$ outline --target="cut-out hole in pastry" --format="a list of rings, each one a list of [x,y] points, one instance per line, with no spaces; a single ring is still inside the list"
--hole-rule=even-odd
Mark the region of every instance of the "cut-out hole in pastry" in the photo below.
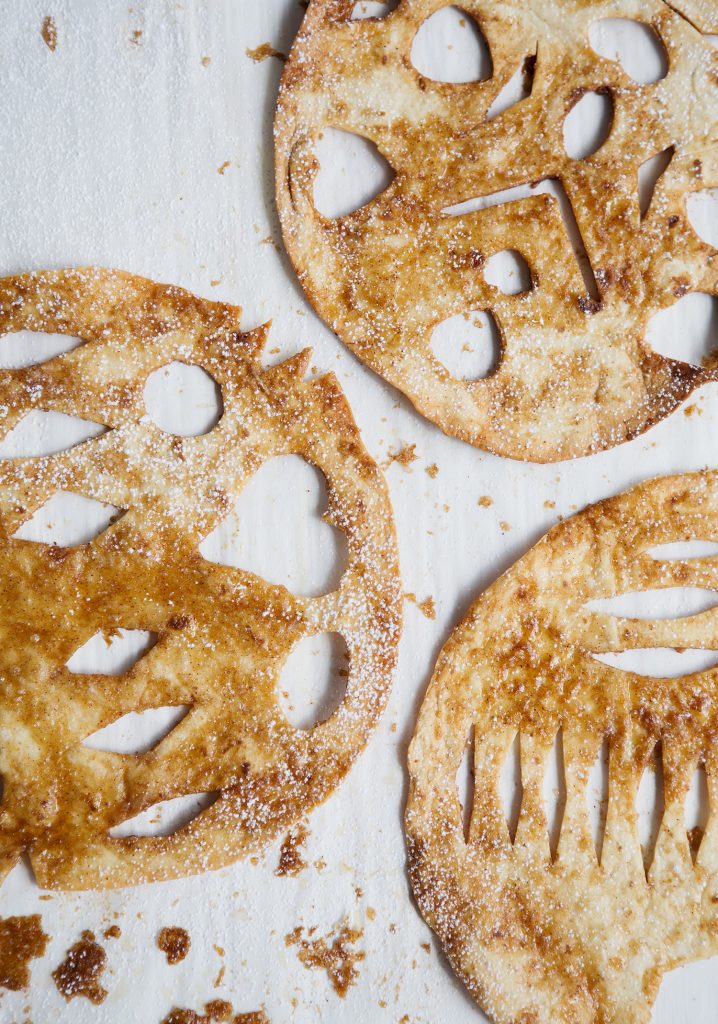
[[[647,550],[647,554],[654,559],[660,561],[687,561],[718,556],[718,542],[703,540],[693,540],[668,543],[655,546]]]
[[[640,214],[641,220],[645,217],[650,207],[657,184],[671,163],[676,148],[672,146],[650,158],[638,167],[638,189]]]
[[[484,278],[487,283],[507,295],[517,295],[531,291],[532,287],[531,271],[525,259],[518,251],[506,249],[494,254],[486,261],[484,268]]]
[[[372,141],[360,135],[347,131],[325,127],[314,147],[314,153],[319,165],[313,187],[313,201],[316,210],[324,217],[334,219],[346,216],[365,206],[388,188],[396,176],[391,166]]]
[[[535,183],[528,183],[485,195],[474,197],[443,209],[442,213],[449,216],[462,216],[473,212],[524,200],[540,194],[550,195],[558,204],[566,232],[583,278],[586,289],[592,298],[599,299],[599,294],[596,281],[569,197],[562,182],[557,179],[547,178]]]
[[[151,631],[119,628],[106,635],[99,631],[95,634],[73,653],[66,663],[68,670],[76,674],[124,675],[135,664],[150,651],[157,641],[157,634]]]
[[[718,595],[715,591],[698,587],[669,587],[665,588],[628,592],[614,597],[593,599],[587,602],[584,606],[587,610],[616,617],[641,620],[662,619],[679,619],[698,614],[718,606]]]
[[[145,408],[150,419],[166,433],[182,436],[194,436],[206,434],[219,422],[223,412],[221,390],[215,380],[199,366],[173,361],[149,374],[145,383],[144,394]]]
[[[703,241],[714,248],[718,249],[718,188],[696,191],[686,196],[686,210],[689,221],[694,230]]]
[[[457,314],[439,323],[431,333],[430,346],[436,358],[454,378],[466,380],[476,380],[485,378],[497,369],[501,355],[501,338],[498,326],[492,314],[487,311],[473,310],[465,314]]]
[[[329,718],[344,698],[349,672],[349,652],[341,634],[326,632],[315,636],[303,638],[293,647],[284,665],[277,683],[278,701],[288,722],[297,729],[308,730]]]
[[[0,458],[19,459],[48,456],[70,449],[86,440],[99,436],[107,431],[107,427],[95,422],[53,411],[30,410],[20,421],[0,442]]]
[[[707,826],[710,813],[710,805],[707,775],[705,767],[701,763],[693,774],[687,795],[684,810],[684,816],[685,826],[692,858],[695,863],[699,851],[701,842]]]
[[[322,518],[327,502],[326,480],[321,472],[298,456],[280,456],[267,461],[249,481],[229,515],[200,545],[200,552],[207,560],[253,572],[271,583],[285,586],[294,593],[303,596],[315,596],[336,589],[347,564],[348,552],[345,535]],[[271,544],[257,543],[261,537],[271,540]]]
[[[425,78],[438,82],[461,84],[485,80],[491,77],[493,70],[491,55],[486,42],[477,24],[471,16],[461,8],[451,5],[438,10],[424,21],[415,35],[411,49],[411,62],[416,70]]]
[[[0,335],[0,369],[19,369],[49,361],[59,355],[70,351],[84,344],[83,340],[76,337],[63,334],[38,332],[22,330],[11,334]]]
[[[141,713],[130,712],[110,724],[87,737],[83,742],[84,747],[99,751],[130,755],[137,755],[145,753],[155,748],[186,716],[190,709],[190,704],[149,709]]]
[[[351,15],[351,20],[364,20],[374,18],[381,18],[385,17],[395,9],[398,4],[398,0],[391,0],[391,2],[381,2],[381,0],[359,0],[354,5]]]
[[[669,65],[666,49],[655,30],[650,26],[642,22],[626,18],[605,18],[592,23],[589,28],[589,41],[594,51],[608,60],[619,62],[626,73],[632,80],[640,84],[652,84],[666,77]]]
[[[718,34],[703,33],[703,37],[709,44],[718,49]]]
[[[545,765],[543,781],[543,801],[547,824],[550,850],[552,859],[556,858],[566,805],[567,794],[566,789],[563,738],[563,733],[560,729],[556,736]]]
[[[499,776],[499,792],[511,843],[515,840],[523,799],[523,789],[521,769],[521,749],[520,734],[517,733],[510,747]]]
[[[66,547],[73,547],[88,543],[104,531],[123,514],[123,510],[112,505],[69,492],[57,491],[13,534],[16,539]]]
[[[475,731],[472,725],[462,756],[456,777],[457,794],[462,811],[463,832],[465,841],[469,841],[471,819],[474,801],[475,785]]]
[[[217,792],[207,792],[187,795],[159,802],[155,804],[131,818],[124,821],[109,830],[110,838],[169,836],[186,826],[216,802],[221,794]]]
[[[684,296],[671,306],[655,314],[648,323],[645,336],[646,344],[654,351],[663,356],[699,366],[714,358],[718,349],[718,298],[705,293],[695,292]]]
[[[650,870],[665,809],[664,792],[664,779],[662,753],[662,746],[659,742],[654,750],[650,761],[643,772],[636,795],[637,829],[646,874]]]
[[[531,95],[535,74],[536,54],[527,57],[494,99],[486,115],[486,120],[491,121],[526,99]]]
[[[601,149],[609,136],[613,119],[613,102],[610,93],[606,90],[587,92],[569,111],[564,121],[563,130],[564,147],[568,156],[576,161],[586,159]]]
[[[604,737],[594,762],[589,771],[588,776],[586,793],[590,826],[596,852],[597,862],[601,864],[601,859],[605,835],[609,793],[609,776],[610,748],[608,742]]]
[[[650,648],[637,648],[620,652],[604,653],[591,653],[592,658],[612,668],[650,678],[678,678],[700,672],[708,671],[718,665],[718,651],[696,649]]]

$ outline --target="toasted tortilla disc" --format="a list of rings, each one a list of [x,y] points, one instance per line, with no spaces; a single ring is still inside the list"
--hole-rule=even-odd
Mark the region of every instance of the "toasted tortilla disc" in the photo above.
[[[31,408],[73,414],[109,426],[106,434],[50,457],[0,461],[0,775],[5,782],[0,812],[0,879],[27,850],[40,886],[67,889],[102,888],[170,878],[220,867],[262,846],[331,793],[361,751],[387,700],[400,629],[400,582],[391,508],[382,476],[365,449],[335,376],[304,381],[310,350],[269,370],[258,362],[267,329],[241,333],[239,308],[200,299],[183,290],[111,270],[81,269],[31,274],[0,280],[0,334],[26,330],[77,335],[85,344],[46,363],[0,374],[0,433],[6,434]],[[206,561],[197,550],[202,540],[227,516],[237,496],[266,459],[294,453],[321,469],[328,483],[327,521],[345,534],[348,564],[337,590],[319,598],[301,598],[246,571]],[[291,727],[280,709],[275,686],[284,662],[299,639],[327,630],[343,635],[350,657],[346,694],[332,716],[306,732]],[[166,433],[145,416],[143,390],[148,374],[174,360],[199,365],[223,391],[223,414],[215,427],[204,436],[181,437]],[[88,544],[66,548],[16,539],[17,529],[59,489],[122,508],[124,514]],[[83,739],[126,714],[169,705],[190,705],[188,715],[153,749],[136,757],[83,747]],[[99,630],[108,635],[121,627],[154,631],[157,644],[124,675],[74,675],[66,666],[69,657]],[[172,835],[110,838],[109,830],[159,802],[197,792],[218,797],[210,807]]]
[[[718,953],[718,668],[672,678],[646,677],[600,661],[606,654],[650,648],[718,649],[718,558],[685,556],[656,546],[691,540],[718,541],[718,472],[706,472],[653,480],[597,505],[558,525],[480,597],[444,647],[423,704],[409,753],[410,791],[406,817],[411,883],[422,915],[438,935],[454,969],[495,1024],[611,1024],[648,1022],[663,973],[684,963]],[[596,599],[642,591],[644,605],[668,588],[704,588],[702,612],[681,618],[625,618],[585,606]],[[636,793],[645,769],[661,755],[665,806],[653,852],[649,841],[642,847],[637,826]],[[605,834],[594,839],[589,811],[589,774],[605,742],[608,746],[608,789]],[[685,802],[695,771],[705,770],[711,811],[705,831],[686,829]],[[521,807],[516,825],[501,796],[500,777],[519,735]],[[558,840],[548,837],[546,774],[550,759],[559,763]],[[472,744],[474,789],[463,818],[457,780],[463,754]]]
[[[412,42],[419,28],[447,0],[404,0],[385,18],[352,19],[353,0],[312,0],[284,71],[276,116],[276,193],[286,246],[307,294],[321,316],[362,360],[395,386],[445,432],[503,456],[545,463],[600,451],[635,437],[674,410],[698,385],[717,379],[714,366],[699,367],[659,356],[644,341],[648,320],[689,292],[718,293],[717,253],[691,228],[685,194],[718,186],[718,53],[687,18],[691,17],[703,31],[718,31],[718,17],[713,0],[688,0],[671,6],[659,0],[468,0],[459,6],[478,26],[490,50],[494,74],[487,80],[452,85],[423,77],[411,63]],[[396,172],[393,182],[372,201],[346,216],[328,220],[314,208],[315,145],[325,128],[344,130],[371,140]],[[432,330],[448,318],[481,310],[493,314],[502,343],[496,371],[478,381],[454,378],[432,353]],[[601,19],[619,17],[641,21],[656,33],[667,55],[667,76],[651,85],[634,82],[619,61],[601,58],[589,45],[589,26]],[[564,148],[563,127],[568,113],[590,91],[611,99],[614,115],[605,144],[584,159],[571,159]],[[532,285],[524,294],[506,295],[484,279],[487,260],[502,250],[517,250],[528,264]],[[517,72],[534,68],[530,96],[496,116],[489,116],[494,100]],[[670,160],[642,217],[638,187],[638,168],[662,152]],[[494,200],[496,193],[540,183],[562,186],[564,199],[540,192]],[[455,207],[472,199],[479,208],[465,213]],[[568,223],[577,228],[585,248],[569,235]]]

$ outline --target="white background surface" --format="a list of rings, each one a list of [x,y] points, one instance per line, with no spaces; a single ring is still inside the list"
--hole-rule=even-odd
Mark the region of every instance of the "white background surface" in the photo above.
[[[339,792],[311,817],[306,859],[326,861],[323,871],[311,866],[295,878],[275,878],[276,846],[255,865],[244,863],[205,877],[104,894],[55,895],[44,901],[24,864],[15,869],[0,892],[1,915],[40,912],[51,939],[46,955],[33,963],[30,993],[0,994],[0,1022],[160,1021],[174,1004],[199,1009],[211,998],[228,998],[238,1012],[265,1006],[273,1022],[398,1022],[459,1024],[482,1019],[447,967],[408,895],[401,821],[406,790],[405,753],[417,709],[440,647],[475,595],[537,540],[556,519],[648,476],[717,464],[718,389],[712,384],[688,402],[699,411],[689,418],[682,409],[647,435],[619,449],[570,464],[540,467],[503,461],[447,438],[413,412],[404,399],[363,368],[313,315],[282,252],[273,201],[271,128],[280,62],[251,62],[244,51],[267,41],[286,53],[304,12],[296,0],[135,0],[130,6],[81,0],[3,0],[0,34],[0,273],[85,264],[118,267],[242,305],[247,329],[272,318],[271,361],[311,344],[316,368],[338,373],[369,450],[378,461],[405,444],[415,444],[418,458],[407,470],[394,463],[387,470],[399,537],[405,590],[437,602],[434,622],[408,602],[400,664],[388,711],[365,753]],[[331,575],[332,549],[309,522],[322,493],[297,470],[260,483],[225,541],[248,556],[247,531],[251,528],[253,557],[300,589]],[[344,917],[364,929],[359,981],[342,1002],[322,972],[304,970],[283,936],[300,924],[326,932]],[[123,938],[108,943],[107,1001],[98,1008],[81,999],[65,1004],[49,975],[85,927],[98,931],[119,922]],[[657,1024],[701,1024],[715,1021],[718,968],[710,962],[680,970],[664,981],[654,1016]],[[189,929],[193,948],[184,963],[169,968],[154,941],[159,927],[177,924]],[[691,353],[704,334],[716,340],[714,304],[706,304],[713,322],[695,327],[679,319],[675,339]],[[276,524],[289,519],[301,539],[298,563],[288,567]],[[43,17],[49,13],[57,22],[58,44],[53,54],[39,36]],[[223,962],[227,971],[219,989],[212,984]],[[433,462],[440,468],[434,480],[424,470]],[[483,494],[494,499],[490,508],[476,504]]]

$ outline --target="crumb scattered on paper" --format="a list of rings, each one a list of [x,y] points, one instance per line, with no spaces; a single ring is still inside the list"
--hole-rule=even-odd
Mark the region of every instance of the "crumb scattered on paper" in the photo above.
[[[172,926],[162,928],[158,934],[156,942],[159,949],[165,954],[168,964],[173,965],[178,963],[185,959],[191,946],[191,942],[189,934],[184,928]]]
[[[438,475],[439,469],[438,465],[436,463],[432,463],[430,466],[426,467],[425,471],[430,478],[434,479]]]
[[[436,609],[433,597],[429,596],[423,601],[417,605],[419,609],[426,618],[434,621],[436,617]]]
[[[266,42],[253,49],[249,48],[245,50],[247,56],[256,63],[260,63],[270,58],[275,58],[283,62],[287,61],[287,55],[277,50],[270,44],[270,43]]]
[[[387,460],[383,468],[386,468],[393,463],[397,463],[406,469],[417,460],[416,449],[416,444],[403,445],[397,452],[387,452]]]
[[[324,937],[312,938],[316,928],[310,928],[307,932],[307,938],[302,937],[304,929],[299,926],[285,937],[285,944],[289,946],[296,945],[298,958],[307,969],[324,969],[327,973],[334,989],[342,999],[346,994],[350,986],[354,984],[358,976],[357,964],[365,959],[365,951],[353,948],[363,935],[363,930],[352,928],[344,921],[338,933],[334,929]]]
[[[20,991],[28,986],[30,979],[30,961],[43,955],[50,937],[43,931],[39,914],[25,916],[13,916],[0,920],[0,987],[13,991]]]
[[[482,495],[478,500],[477,504],[481,507],[486,508],[493,506],[493,500],[490,496],[486,495]]]
[[[217,169],[218,174],[223,176],[226,170],[231,164],[231,160],[225,160]]]
[[[301,854],[301,848],[308,838],[308,831],[305,826],[300,824],[289,830],[280,849],[279,862],[274,874],[280,877],[295,876],[308,866]]]
[[[85,930],[82,934],[81,939],[68,950],[65,958],[52,973],[52,977],[59,992],[68,1002],[77,997],[84,997],[97,1006],[104,1001],[109,992],[99,983],[106,966],[107,958],[105,951],[95,940],[94,932]]]
[[[41,36],[45,44],[51,52],[55,52],[57,45],[57,28],[54,19],[50,14],[43,18],[41,29]]]
[[[120,937],[122,933],[120,927],[116,924],[115,924],[108,927],[103,933],[103,937],[106,939],[116,939]]]

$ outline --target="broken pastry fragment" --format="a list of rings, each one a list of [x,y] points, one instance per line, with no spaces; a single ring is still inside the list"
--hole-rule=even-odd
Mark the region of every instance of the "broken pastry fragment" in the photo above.
[[[718,30],[713,0],[619,0],[609,5],[599,0],[467,0],[460,4],[465,34],[472,23],[485,48],[486,75],[475,81],[436,81],[416,68],[411,57],[422,26],[448,6],[444,0],[404,0],[384,17],[353,18],[354,0],[312,0],[285,68],[275,121],[276,193],[286,246],[309,300],[334,331],[366,364],[399,389],[446,433],[506,457],[547,463],[601,451],[637,436],[671,413],[695,388],[718,378],[709,352],[703,366],[688,362],[688,337],[675,360],[658,353],[646,338],[649,321],[690,293],[718,294],[716,250],[695,231],[686,201],[693,193],[718,188],[718,160],[713,131],[718,117],[718,53],[700,33]],[[321,167],[318,145],[331,131],[370,144],[386,169],[383,190],[352,211],[329,217],[318,210],[314,193]],[[434,352],[434,332],[473,314],[490,317],[497,336],[496,358],[476,380],[453,374]],[[635,81],[615,54],[604,56],[592,47],[592,31],[606,19],[624,19],[650,36],[661,60],[651,81]],[[586,100],[600,102],[608,111],[602,142],[594,151],[575,150],[564,135],[568,120]],[[518,258],[525,271],[502,289],[489,271],[497,257]],[[638,179],[656,160],[661,169],[647,198]],[[502,102],[515,77],[523,73],[524,95]]]
[[[682,964],[718,953],[718,675],[718,559],[695,551],[718,538],[718,473],[712,471],[655,479],[588,508],[557,526],[480,597],[444,647],[424,701],[409,752],[410,792],[405,820],[411,882],[421,914],[437,934],[455,972],[495,1024],[596,1024],[648,1024],[663,974]],[[657,758],[662,769],[664,809],[651,842],[638,831],[637,790]],[[603,831],[589,811],[589,778],[606,747],[608,763]],[[710,813],[699,828],[688,828],[686,802],[696,774],[703,776]],[[669,675],[669,657],[686,658],[691,651],[711,667]],[[462,807],[459,785],[466,762],[473,778]],[[547,782],[558,763],[554,789],[564,795],[552,808]],[[502,780],[518,759],[510,798]],[[657,651],[660,676],[642,667]],[[681,603],[665,618],[667,599]],[[622,651],[639,660],[630,671]]]
[[[46,362],[0,373],[0,435],[4,436],[31,410],[57,411],[104,425],[107,432],[51,456],[0,461],[0,775],[4,783],[0,815],[0,880],[26,851],[40,886],[58,889],[106,888],[172,878],[220,867],[263,847],[330,795],[361,752],[387,701],[399,636],[401,597],[393,519],[383,478],[368,454],[334,375],[304,381],[309,351],[268,370],[259,361],[267,330],[241,331],[239,309],[122,272],[88,268],[34,273],[0,280],[0,336],[25,331],[74,336],[83,344]],[[263,463],[284,453],[300,456],[323,471],[328,487],[327,521],[346,535],[349,563],[336,589],[317,598],[302,598],[245,570],[206,561],[198,549]],[[351,655],[345,693],[335,712],[309,730],[296,729],[284,718],[276,690],[278,676],[295,643],[326,630],[341,634]],[[222,390],[222,417],[204,436],[170,435],[146,416],[142,392],[149,374],[173,361],[200,366]],[[16,532],[59,490],[114,507],[118,513],[93,539],[69,548],[17,538]],[[83,745],[83,740],[131,712],[183,706],[190,709],[160,741],[140,754],[118,753]],[[72,674],[67,660],[98,631],[109,637],[119,630],[146,630],[156,643],[123,674]],[[199,814],[169,834],[112,834],[117,827],[157,804],[200,793]]]

